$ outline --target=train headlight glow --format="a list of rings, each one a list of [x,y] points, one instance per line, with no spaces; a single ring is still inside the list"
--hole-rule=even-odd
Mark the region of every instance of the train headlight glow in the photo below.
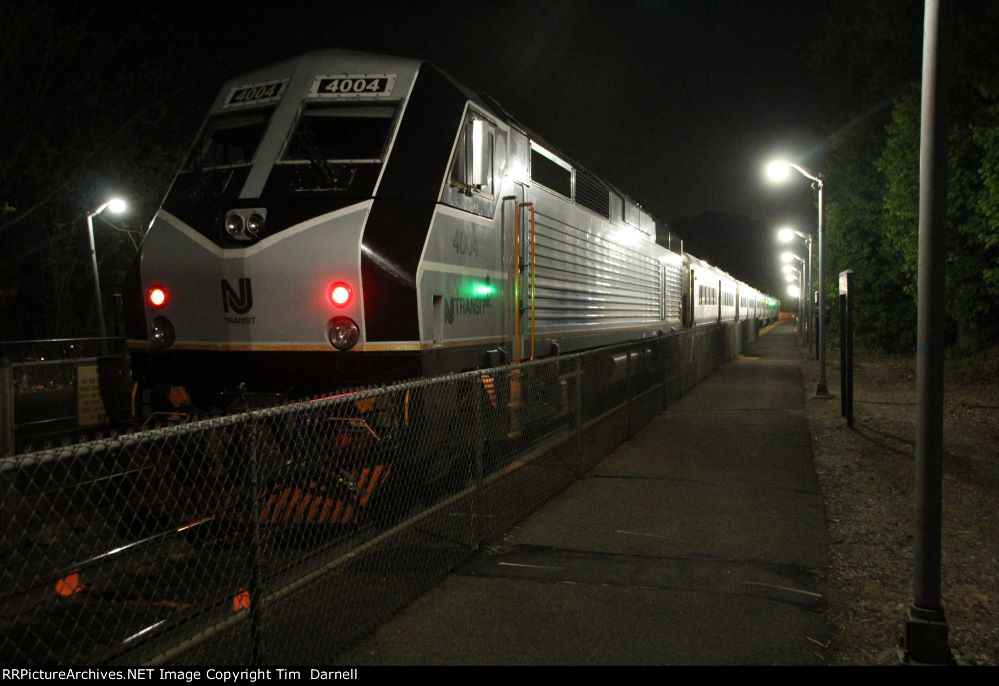
[[[156,317],[153,322],[152,329],[152,342],[155,347],[162,348],[166,348],[173,344],[175,337],[174,328],[169,320],[164,317]]]
[[[341,282],[336,282],[331,285],[328,290],[328,300],[335,306],[340,307],[344,307],[350,302],[352,295],[352,291],[348,284]]]
[[[166,290],[161,286],[156,285],[149,289],[147,296],[147,299],[150,305],[155,308],[162,308],[167,304],[168,298]]]
[[[230,237],[235,238],[239,235],[243,228],[243,218],[237,214],[231,214],[226,217],[225,224],[225,228],[226,232]]]
[[[265,221],[264,216],[258,213],[253,213],[246,219],[246,233],[253,237],[257,237],[263,229]]]
[[[338,350],[347,350],[353,347],[357,342],[359,338],[359,329],[356,323],[348,317],[336,317],[329,322],[329,326],[328,335],[330,343]]]

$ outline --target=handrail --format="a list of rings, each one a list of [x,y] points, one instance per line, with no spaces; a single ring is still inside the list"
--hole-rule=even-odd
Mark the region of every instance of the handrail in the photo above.
[[[536,356],[535,350],[536,332],[535,286],[535,207],[533,202],[524,204],[525,207],[530,207],[530,225],[531,231],[530,246],[531,250],[530,267],[530,298],[531,320],[531,327],[530,360],[534,360]]]
[[[514,197],[515,237],[515,259],[514,264],[515,268],[514,291],[514,339],[513,362],[520,362],[520,340],[519,328],[520,306],[519,294],[520,274],[520,259],[519,254],[520,232],[520,205],[517,199]]]

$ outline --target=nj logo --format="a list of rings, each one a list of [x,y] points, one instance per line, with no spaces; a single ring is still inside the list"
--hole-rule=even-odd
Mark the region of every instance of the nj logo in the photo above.
[[[238,314],[245,314],[252,308],[253,302],[252,296],[251,283],[249,278],[240,278],[238,281],[238,294],[232,287],[226,279],[221,279],[221,287],[224,312],[229,314],[230,310]]]

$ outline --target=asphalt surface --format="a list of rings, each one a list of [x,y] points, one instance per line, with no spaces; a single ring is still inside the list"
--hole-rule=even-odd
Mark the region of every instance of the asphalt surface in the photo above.
[[[828,563],[829,542],[823,502],[813,464],[795,334],[790,326],[777,326],[759,338],[739,359],[723,366],[588,473],[349,652],[337,657],[337,664],[361,665],[424,664],[821,664],[822,645],[829,639],[822,579]]]

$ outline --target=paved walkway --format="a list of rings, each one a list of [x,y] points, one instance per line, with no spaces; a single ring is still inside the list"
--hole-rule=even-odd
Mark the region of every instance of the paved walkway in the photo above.
[[[795,335],[790,326],[777,326],[761,337],[742,357],[718,370],[586,475],[355,648],[336,661],[345,664],[817,664],[828,636],[821,577],[828,563],[828,541],[823,502],[813,465]]]

